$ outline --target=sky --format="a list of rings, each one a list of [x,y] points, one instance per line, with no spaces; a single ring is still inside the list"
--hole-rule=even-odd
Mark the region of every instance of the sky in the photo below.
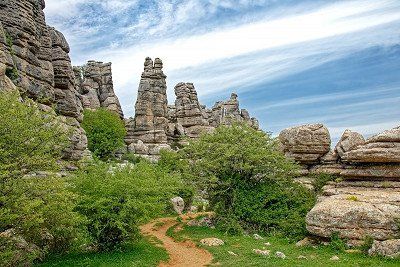
[[[262,129],[277,135],[283,128],[308,123],[323,123],[329,128],[333,142],[337,141],[345,129],[358,131],[367,137],[386,129],[400,125],[400,0],[364,0],[360,1],[284,0],[46,0],[45,12],[47,23],[64,33],[71,47],[70,55],[73,65],[82,65],[89,60],[112,62],[114,87],[122,105],[126,117],[133,116],[139,82],[145,57],[160,57],[164,63],[164,72],[167,76],[169,104],[174,102],[174,86],[179,82],[194,82],[201,103],[211,107],[216,101],[228,99],[232,91],[239,95],[241,107],[248,109],[251,115],[258,118]]]

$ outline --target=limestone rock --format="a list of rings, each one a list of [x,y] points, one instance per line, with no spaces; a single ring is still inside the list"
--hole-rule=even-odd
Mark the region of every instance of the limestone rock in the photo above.
[[[279,136],[279,140],[282,146],[282,150],[287,156],[303,164],[314,164],[319,162],[322,156],[326,154],[330,151],[330,147],[331,141],[329,132],[327,128],[321,124],[310,124],[288,128],[282,131]]]
[[[275,254],[276,257],[281,259],[285,259],[286,257],[286,256],[283,252],[277,251]]]
[[[182,214],[184,210],[185,206],[184,200],[180,197],[175,197],[171,199],[171,202],[173,206],[173,208],[178,214]]]
[[[156,58],[154,63],[150,58],[146,58],[142,75],[139,87],[137,101],[135,107],[135,117],[133,121],[130,125],[131,129],[129,129],[132,140],[140,140],[145,144],[149,144],[154,146],[167,144],[167,139],[168,123],[167,114],[168,110],[167,106],[166,83],[166,77],[162,70],[162,61]]]
[[[393,129],[385,131],[368,139],[364,145],[359,146],[355,149],[351,150],[347,152],[341,157],[344,162],[359,163],[400,163],[400,126]]]
[[[341,157],[347,152],[365,143],[365,139],[364,138],[361,134],[347,130],[346,130],[343,134],[341,138],[335,148],[335,152]]]
[[[378,255],[392,258],[396,258],[400,257],[400,239],[390,239],[392,240],[380,241],[375,240],[372,245],[371,249],[369,249],[368,254],[371,255]]]
[[[123,119],[123,112],[119,100],[114,91],[112,75],[111,63],[106,63],[94,61],[88,61],[86,65],[79,67],[74,67],[76,86],[81,95],[83,107],[89,109],[96,109],[102,107],[114,112],[118,114]]]
[[[48,27],[52,42],[52,62],[54,73],[54,84],[55,100],[57,104],[57,110],[59,114],[75,118],[79,121],[82,121],[83,117],[82,112],[83,110],[79,94],[75,88],[74,72],[73,71],[70,58],[68,54],[70,49],[68,44],[62,33],[51,27]]]
[[[263,250],[257,249],[253,249],[253,252],[256,254],[264,256],[269,256],[270,254],[270,250]]]
[[[224,241],[220,239],[216,238],[205,238],[200,240],[200,243],[206,246],[219,246],[224,245]]]
[[[377,240],[386,240],[395,236],[398,230],[396,223],[396,219],[400,213],[400,182],[382,182],[378,187],[379,183],[373,182],[367,183],[362,181],[356,182],[344,182],[338,183],[324,187],[324,191],[315,207],[308,213],[306,218],[307,228],[309,232],[315,235],[329,238],[334,232],[339,232],[341,237],[349,239],[349,243],[356,243],[360,244],[365,237],[370,236]]]

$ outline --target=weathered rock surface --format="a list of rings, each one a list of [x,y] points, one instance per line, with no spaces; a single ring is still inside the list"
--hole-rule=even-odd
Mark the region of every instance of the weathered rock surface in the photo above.
[[[175,87],[176,100],[174,105],[168,105],[167,96],[166,75],[162,72],[163,65],[161,60],[157,58],[153,62],[151,58],[146,58],[144,65],[144,69],[139,86],[138,95],[135,107],[135,117],[127,119],[125,121],[127,132],[125,140],[128,147],[128,151],[152,159],[157,159],[161,149],[168,149],[186,143],[181,137],[198,138],[202,132],[210,132],[220,125],[229,125],[235,122],[245,122],[258,130],[258,121],[254,118],[250,118],[248,111],[239,109],[239,104],[236,94],[232,94],[231,99],[225,102],[218,102],[212,110],[206,109],[206,107],[200,104],[195,87],[192,83],[178,83]]]
[[[171,199],[171,202],[173,206],[174,211],[179,214],[182,214],[184,210],[185,206],[184,200],[180,197],[175,197]]]
[[[111,63],[106,63],[94,61],[89,61],[86,65],[79,67],[74,67],[75,80],[77,91],[79,92],[83,107],[87,109],[97,109],[101,107],[105,108],[118,114],[123,119],[123,112],[119,100],[114,91],[112,75]]]
[[[306,164],[307,165],[319,163],[321,158],[330,151],[330,147],[331,141],[329,132],[327,128],[321,124],[308,124],[310,125],[305,125],[288,128],[282,131],[279,136],[279,140],[282,146],[282,149],[286,156],[295,160],[302,164]]]
[[[219,246],[224,245],[224,241],[220,239],[216,238],[205,238],[200,240],[200,243],[206,246]]]
[[[330,237],[333,233],[338,232],[341,237],[349,239],[349,242],[353,244],[360,244],[366,236],[370,236],[377,240],[386,240],[395,237],[400,231],[396,222],[400,214],[400,182],[369,182],[359,181],[349,182],[345,181],[343,182],[329,185],[324,187],[323,194],[316,205],[308,214],[306,218],[307,227],[308,231],[315,235],[325,237]]]
[[[380,241],[375,240],[372,245],[371,249],[368,251],[369,255],[378,255],[393,258],[399,258],[400,256],[400,239],[390,239],[392,240]]]
[[[361,134],[347,130],[343,133],[343,134],[341,138],[335,148],[335,152],[337,153],[339,157],[341,157],[347,152],[354,149],[359,146],[364,144],[365,143],[365,139],[364,138]]]
[[[75,89],[74,75],[69,56],[69,46],[62,33],[46,25],[43,9],[45,1],[23,0],[10,0],[0,2],[0,77],[0,83],[3,88],[18,88],[22,96],[31,98],[37,102],[46,105],[42,108],[46,110],[54,107],[58,115],[63,116],[66,127],[71,127],[72,133],[72,147],[64,152],[64,159],[80,160],[87,152],[86,148],[87,144],[85,133],[78,122],[82,120],[82,107],[79,94]],[[3,76],[4,71],[8,74],[9,78]]]
[[[127,122],[128,130],[128,135],[126,139],[129,151],[138,154],[143,154],[158,155],[161,148],[169,148],[167,141],[168,121],[167,116],[168,110],[167,106],[166,81],[166,75],[162,72],[163,64],[161,60],[157,58],[153,62],[151,58],[146,58],[144,65],[144,70],[141,77],[135,109],[135,115],[134,119]],[[143,148],[138,148],[138,144],[143,147]],[[147,146],[146,150],[143,146]],[[147,153],[143,153],[144,149]]]

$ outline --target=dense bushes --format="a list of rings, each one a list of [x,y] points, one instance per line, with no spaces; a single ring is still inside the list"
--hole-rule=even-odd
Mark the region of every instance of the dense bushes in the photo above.
[[[103,108],[94,111],[90,110],[85,110],[84,114],[84,118],[82,126],[86,132],[88,140],[88,144],[89,150],[93,152],[93,154],[101,159],[107,159],[112,157],[117,150],[124,146],[124,139],[126,132],[124,123],[117,114]]]
[[[61,157],[61,150],[67,146],[68,134],[63,125],[50,113],[46,113],[39,110],[35,103],[29,100],[21,101],[17,93],[0,93],[0,221],[0,232],[11,230],[25,239],[29,243],[33,243],[39,247],[41,253],[51,251],[63,251],[67,250],[78,233],[76,226],[81,222],[80,216],[72,211],[75,195],[69,191],[67,183],[53,173],[58,170],[57,162]],[[20,252],[6,246],[0,246],[0,259],[6,263],[15,260],[15,257],[21,257]],[[40,171],[41,175],[35,175],[36,171]],[[4,239],[0,242],[10,243]],[[25,255],[28,260],[30,255]]]
[[[218,225],[227,231],[235,233],[244,229],[256,229],[280,231],[291,237],[301,237],[305,232],[305,224],[304,219],[307,212],[314,205],[314,195],[309,191],[293,182],[291,175],[297,167],[278,151],[276,141],[267,134],[257,131],[246,125],[238,124],[229,127],[225,126],[218,127],[214,133],[203,135],[200,139],[191,141],[189,145],[179,152],[180,162],[178,168],[185,172],[184,176],[191,179],[198,188],[207,192],[211,207],[216,212]],[[182,167],[185,161],[187,167]],[[167,159],[160,162],[168,162]]]
[[[169,174],[161,168],[146,161],[142,161],[134,165],[128,165],[124,167],[112,165],[100,162],[90,165],[84,170],[80,172],[74,180],[74,186],[76,191],[81,197],[76,209],[88,219],[87,229],[94,243],[98,245],[101,250],[111,250],[116,248],[122,244],[127,240],[137,238],[139,234],[138,228],[139,224],[145,222],[147,219],[160,216],[167,210],[169,204],[169,200],[181,185],[179,177],[173,174]]]

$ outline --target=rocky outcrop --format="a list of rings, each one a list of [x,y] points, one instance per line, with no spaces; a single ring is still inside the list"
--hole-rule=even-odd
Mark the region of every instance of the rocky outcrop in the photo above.
[[[83,107],[87,109],[97,109],[101,107],[105,108],[118,114],[122,119],[124,116],[119,100],[114,91],[112,75],[111,63],[106,63],[94,61],[89,61],[86,65],[79,67],[74,67],[75,77],[75,82],[77,90],[80,94],[80,97]]]
[[[288,128],[282,131],[279,135],[279,140],[281,144],[282,151],[284,152],[286,156],[295,160],[302,164],[306,165],[310,165],[319,163],[321,158],[330,151],[330,146],[331,142],[330,135],[328,129],[324,125],[320,124],[310,124]]]
[[[43,9],[45,1],[27,0],[9,0],[0,2],[0,74],[5,73],[8,77],[1,75],[0,83],[3,88],[17,88],[23,97],[28,97],[41,104],[42,109],[47,110],[54,108],[66,127],[70,128],[72,133],[71,138],[72,146],[64,152],[64,158],[68,160],[80,160],[87,152],[87,138],[79,123],[82,119],[82,107],[79,94],[76,90],[74,75],[69,56],[69,46],[62,33],[46,25]]]
[[[175,87],[175,96],[176,94],[175,106],[169,108],[170,120],[175,121],[174,130],[174,134],[178,134],[187,136],[191,138],[197,138],[203,132],[209,132],[212,128],[209,124],[204,115],[204,111],[198,100],[197,93],[193,84],[191,83],[178,83]]]
[[[137,154],[146,155],[158,155],[161,148],[169,148],[167,141],[168,121],[167,117],[168,107],[166,89],[166,76],[163,72],[163,64],[161,60],[156,58],[154,62],[150,58],[146,58],[144,65],[144,70],[142,74],[139,86],[137,99],[135,107],[135,118],[127,122],[129,135],[128,134],[126,141],[128,146],[128,150]]]
[[[400,212],[400,182],[381,182],[346,181],[338,183],[333,183],[324,187],[323,193],[315,207],[309,212],[306,219],[308,231],[315,235],[329,238],[334,233],[339,233],[342,238],[348,239],[350,244],[355,245],[360,245],[367,236],[371,237],[377,240],[385,240],[393,238],[398,235],[400,230],[397,224]]]
[[[250,118],[249,112],[245,109],[240,109],[239,102],[237,98],[237,94],[233,93],[228,101],[220,101],[216,103],[211,110],[206,110],[206,117],[208,120],[210,125],[214,127],[218,127],[220,125],[230,125],[235,122],[246,122],[251,126],[257,129],[259,128],[259,124],[257,118]]]
[[[279,137],[283,149],[287,155],[305,166],[307,171],[301,174],[314,173],[325,173],[334,174],[341,177],[344,181],[329,184],[323,188],[323,192],[314,208],[309,212],[306,219],[308,231],[314,235],[328,238],[335,232],[339,233],[341,237],[348,239],[350,244],[359,245],[368,236],[381,241],[391,239],[397,236],[400,232],[398,221],[400,217],[400,165],[398,161],[400,140],[400,127],[385,131],[366,140],[358,133],[346,129],[334,150],[329,150],[330,140],[326,128],[321,125],[315,126],[305,125],[284,130]],[[314,135],[314,129],[318,129],[318,134]],[[324,150],[329,152],[322,154]]]
[[[231,99],[225,102],[217,102],[211,111],[200,104],[195,87],[192,83],[178,83],[175,87],[176,100],[174,105],[168,105],[167,96],[166,76],[162,69],[163,65],[161,60],[156,58],[154,62],[150,58],[146,58],[144,65],[144,70],[141,77],[135,109],[135,117],[125,120],[126,123],[127,133],[125,140],[129,151],[139,155],[145,156],[151,159],[156,159],[159,154],[161,149],[168,149],[184,143],[181,137],[198,138],[201,133],[212,131],[216,127],[220,125],[229,125],[235,122],[245,122],[258,130],[258,121],[254,118],[250,118],[248,111],[244,109],[240,110],[236,94],[232,94]]]
[[[46,24],[43,10],[44,6],[44,1],[28,0],[10,0],[0,2],[0,19],[6,35],[7,41],[7,47],[2,46],[7,53],[7,66],[11,69],[15,69],[16,74],[13,81],[20,91],[36,101],[49,105],[53,103],[55,99],[54,84],[54,74],[52,60],[52,42],[50,33]]]

